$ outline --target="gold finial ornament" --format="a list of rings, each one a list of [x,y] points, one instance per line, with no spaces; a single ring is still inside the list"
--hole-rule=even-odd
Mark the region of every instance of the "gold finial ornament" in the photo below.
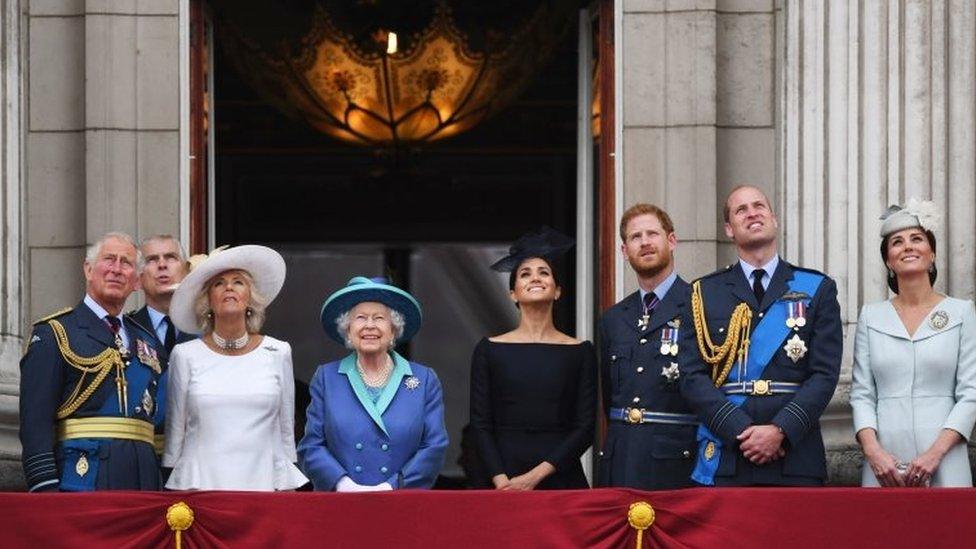
[[[655,512],[652,506],[643,500],[630,505],[628,513],[628,519],[629,525],[637,531],[636,549],[642,548],[643,531],[649,528],[655,521]]]
[[[190,528],[194,521],[194,514],[191,508],[184,502],[180,501],[170,506],[166,513],[167,524],[175,534],[175,545],[176,549],[181,549],[181,536],[182,532]]]

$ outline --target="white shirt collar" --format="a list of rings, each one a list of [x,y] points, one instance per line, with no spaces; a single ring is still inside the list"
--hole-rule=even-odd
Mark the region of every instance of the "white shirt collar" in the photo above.
[[[163,322],[163,320],[166,315],[150,306],[146,306],[153,330],[158,330],[160,326]]]
[[[652,291],[659,300],[663,300],[667,293],[673,285],[677,277],[677,271],[672,270],[671,274],[667,277],[657,286]],[[639,287],[640,296],[642,301],[642,303],[645,296],[648,292]]]
[[[762,281],[764,288],[768,286],[772,276],[778,266],[779,260],[778,253],[771,260],[761,267],[765,272]],[[739,263],[745,275],[746,279],[751,286],[752,283],[752,273],[759,268],[750,264],[741,258],[739,258]]]

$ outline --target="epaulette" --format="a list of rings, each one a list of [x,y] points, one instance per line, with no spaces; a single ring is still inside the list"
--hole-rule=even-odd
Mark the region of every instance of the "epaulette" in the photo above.
[[[823,272],[815,269],[797,266],[797,265],[790,264],[793,270],[803,271],[806,272],[822,276],[829,276]]]
[[[724,268],[721,268],[703,276],[699,277],[696,281],[702,281],[713,277],[718,275],[727,273],[728,272],[737,265],[737,263],[733,263]]]
[[[154,336],[155,338],[155,333],[144,326],[140,322],[135,319],[134,315],[131,312],[124,315],[125,318],[130,321],[143,331]]]
[[[55,312],[34,321],[31,325],[36,325],[41,324],[53,319],[64,315],[72,311],[74,307],[66,307]]]

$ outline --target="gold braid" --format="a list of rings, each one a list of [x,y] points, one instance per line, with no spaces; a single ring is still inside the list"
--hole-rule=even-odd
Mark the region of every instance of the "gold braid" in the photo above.
[[[83,357],[73,352],[69,345],[67,334],[62,324],[56,320],[50,320],[49,323],[52,327],[59,350],[62,356],[67,363],[82,373],[78,383],[70,397],[63,403],[57,411],[57,419],[64,419],[72,414],[83,404],[87,401],[113,369],[117,370],[117,375],[121,375],[125,365],[117,348],[107,348],[94,357]],[[90,373],[96,373],[95,379],[82,392],[85,376]]]
[[[744,365],[748,359],[748,351],[750,343],[752,312],[749,306],[745,303],[740,303],[733,311],[728,324],[728,332],[724,342],[719,347],[712,342],[705,317],[703,301],[701,294],[700,280],[693,283],[692,300],[692,310],[696,337],[701,356],[705,362],[712,366],[711,377],[716,387],[721,386],[727,379],[733,365],[737,360]]]

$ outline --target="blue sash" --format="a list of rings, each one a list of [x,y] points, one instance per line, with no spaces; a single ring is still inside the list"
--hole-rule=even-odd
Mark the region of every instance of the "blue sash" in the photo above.
[[[767,365],[791,330],[786,324],[790,302],[779,300],[771,306],[752,332],[750,346],[744,375],[740,379],[738,369],[734,367],[727,382],[755,381],[760,378]],[[697,439],[699,443],[697,463],[691,477],[694,481],[704,485],[714,485],[714,476],[720,464],[722,441],[703,424],[698,427]],[[812,297],[816,292],[825,276],[805,271],[794,271],[793,278],[788,284],[789,292],[800,292]],[[748,395],[726,395],[726,398],[736,406],[741,406]],[[710,442],[713,449],[710,456],[706,457],[706,450]],[[811,300],[807,298],[806,305]]]

